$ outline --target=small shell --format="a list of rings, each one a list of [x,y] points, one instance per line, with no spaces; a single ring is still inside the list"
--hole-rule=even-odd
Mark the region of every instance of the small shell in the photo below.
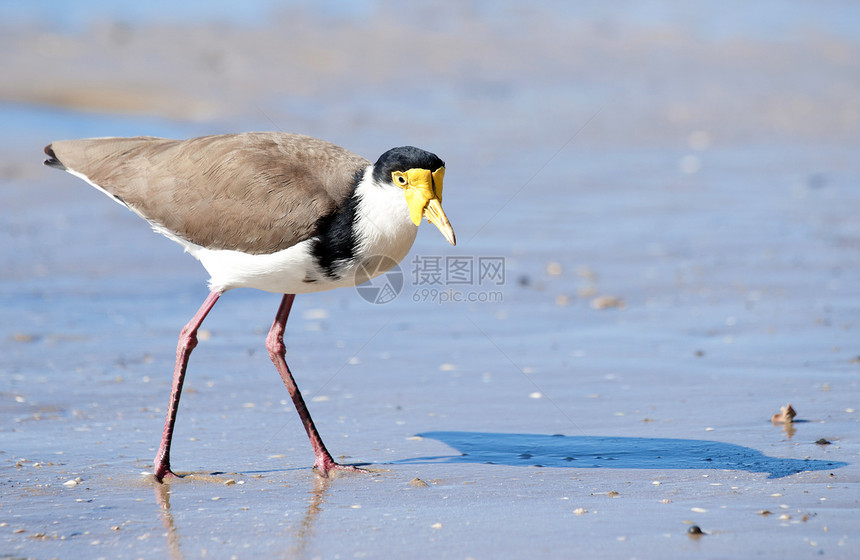
[[[772,423],[776,424],[781,423],[792,423],[794,418],[796,417],[796,412],[793,408],[789,402],[786,406],[782,407],[780,413],[773,415],[771,419]]]

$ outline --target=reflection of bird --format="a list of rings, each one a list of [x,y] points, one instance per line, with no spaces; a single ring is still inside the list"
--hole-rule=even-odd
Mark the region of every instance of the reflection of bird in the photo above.
[[[455,244],[454,232],[441,206],[444,162],[432,153],[413,147],[398,147],[384,153],[375,164],[338,146],[306,136],[277,133],[250,133],[204,137],[181,141],[149,137],[57,141],[46,147],[46,164],[78,176],[147,220],[155,230],[184,246],[210,272],[210,294],[191,321],[181,330],[169,407],[154,472],[158,480],[174,475],[170,467],[170,445],[188,359],[197,342],[197,329],[220,296],[230,288],[247,287],[285,294],[266,342],[270,356],[289,391],[312,444],[316,458],[315,466],[324,477],[331,469],[350,468],[336,464],[322,442],[285,360],[283,334],[295,294],[358,285],[369,279],[367,269],[378,275],[388,270],[378,262],[399,263],[413,244],[422,216],[438,227],[450,244]],[[367,266],[368,259],[375,259],[375,265]]]

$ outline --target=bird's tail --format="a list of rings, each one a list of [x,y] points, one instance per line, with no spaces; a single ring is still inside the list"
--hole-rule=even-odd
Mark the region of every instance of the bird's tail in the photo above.
[[[62,170],[68,169],[57,159],[52,147],[50,144],[44,148],[44,152],[49,156],[48,159],[44,160],[43,164],[47,166]]]

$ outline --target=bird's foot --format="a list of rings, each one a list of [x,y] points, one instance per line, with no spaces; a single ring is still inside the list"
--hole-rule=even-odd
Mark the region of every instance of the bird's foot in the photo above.
[[[314,466],[318,474],[326,479],[331,476],[333,472],[339,471],[354,472],[368,472],[365,470],[353,465],[343,465],[335,462],[330,456],[328,457],[323,456],[318,458]]]
[[[169,464],[157,465],[153,474],[155,478],[159,483],[163,483],[165,479],[177,478],[181,478],[181,476],[174,473],[170,468]]]

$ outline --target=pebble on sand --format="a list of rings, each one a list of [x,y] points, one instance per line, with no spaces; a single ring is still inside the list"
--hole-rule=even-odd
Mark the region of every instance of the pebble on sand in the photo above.
[[[693,525],[688,528],[687,532],[691,537],[695,537],[696,538],[700,537],[705,534],[704,533],[698,525]]]
[[[598,310],[614,308],[622,309],[626,309],[626,304],[620,297],[609,295],[602,295],[594,298],[591,302],[591,307]]]

